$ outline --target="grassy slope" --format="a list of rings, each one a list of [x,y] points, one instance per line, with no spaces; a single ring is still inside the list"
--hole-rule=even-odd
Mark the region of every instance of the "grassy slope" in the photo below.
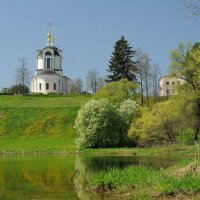
[[[0,106],[3,107],[7,106],[10,107],[70,107],[79,106],[89,100],[90,96],[84,95],[68,95],[64,96],[24,96],[26,97],[20,96],[0,96]]]
[[[17,152],[25,151],[26,152],[33,152],[37,151],[60,152],[64,151],[75,150],[75,134],[73,128],[74,120],[77,113],[81,105],[88,101],[91,98],[88,96],[74,96],[70,95],[68,96],[59,96],[55,97],[41,96],[28,97],[16,96],[0,96],[0,151]]]
[[[18,96],[0,96],[0,151],[17,152],[33,152],[37,151],[48,152],[61,152],[75,150],[75,134],[73,128],[75,116],[81,105],[85,104],[91,97],[90,96],[69,95],[65,96],[59,96],[55,97],[45,96],[38,96],[28,97]],[[171,146],[152,148],[116,148],[94,149],[87,149],[81,150],[82,153],[113,154],[149,155],[162,154],[173,154],[175,153],[181,155],[190,154],[194,154],[194,148],[190,146],[173,145]]]

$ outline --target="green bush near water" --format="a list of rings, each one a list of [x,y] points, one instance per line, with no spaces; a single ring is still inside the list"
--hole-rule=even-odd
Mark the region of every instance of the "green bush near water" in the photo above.
[[[75,129],[77,133],[78,137],[76,143],[77,141],[77,144],[78,148],[85,147],[93,147],[97,148],[102,147],[113,147],[118,145],[119,144],[120,136],[120,116],[118,115],[114,106],[108,99],[103,99],[99,101],[93,100],[90,101],[81,108],[78,113],[77,117],[75,121]]]
[[[132,119],[137,109],[137,105],[135,101],[129,99],[122,102],[119,108],[114,105],[107,99],[102,99],[98,101],[92,100],[85,104],[79,111],[77,117],[75,121],[75,129],[78,136],[76,142],[78,148],[85,148],[83,147],[95,148],[116,147],[118,146],[129,145],[130,140],[127,136],[128,129]]]

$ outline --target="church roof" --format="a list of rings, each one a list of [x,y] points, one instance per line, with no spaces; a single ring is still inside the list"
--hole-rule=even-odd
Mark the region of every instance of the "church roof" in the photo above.
[[[58,48],[54,46],[48,46],[39,51],[38,55],[43,55],[43,51],[47,49],[52,49],[54,52],[55,57],[56,56],[60,56]]]
[[[56,71],[49,70],[44,70],[40,72],[39,71],[38,75],[60,75],[55,72]]]
[[[66,77],[68,76],[64,76],[62,77],[69,80],[71,78]]]

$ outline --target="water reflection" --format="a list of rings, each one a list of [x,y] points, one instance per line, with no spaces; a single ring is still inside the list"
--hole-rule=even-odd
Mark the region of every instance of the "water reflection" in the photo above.
[[[151,167],[155,169],[165,168],[170,166],[177,162],[180,159],[176,157],[162,156],[87,156],[83,157],[83,156],[80,158],[83,163],[88,167],[90,171],[102,170],[106,170],[113,167],[122,168],[128,165],[137,165]]]
[[[75,156],[69,156],[67,157],[18,157],[5,157],[0,159],[0,199],[14,199],[18,200],[25,199],[78,199],[76,192],[69,178],[73,172],[74,168],[75,160]]]
[[[0,199],[13,199],[17,200],[30,199],[38,200],[40,199],[45,200],[68,199],[72,200],[77,199],[81,199],[85,200],[90,199],[102,199],[104,198],[94,194],[91,194],[89,184],[89,178],[91,174],[103,169],[106,170],[112,167],[117,167],[122,168],[128,165],[137,164],[153,167],[157,169],[169,166],[177,162],[178,158],[168,157],[145,157],[123,156],[100,156],[68,155],[66,156],[48,156],[44,157],[40,156],[36,157],[27,156],[21,157],[12,156],[0,157]],[[75,168],[76,172],[74,173]]]

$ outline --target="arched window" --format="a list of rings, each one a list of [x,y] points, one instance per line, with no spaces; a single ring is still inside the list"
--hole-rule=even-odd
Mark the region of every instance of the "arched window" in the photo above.
[[[51,57],[52,53],[48,51],[44,54],[46,55],[50,55]]]
[[[48,50],[45,54],[44,61],[44,69],[53,69],[54,67],[53,57],[51,52],[49,51]]]

